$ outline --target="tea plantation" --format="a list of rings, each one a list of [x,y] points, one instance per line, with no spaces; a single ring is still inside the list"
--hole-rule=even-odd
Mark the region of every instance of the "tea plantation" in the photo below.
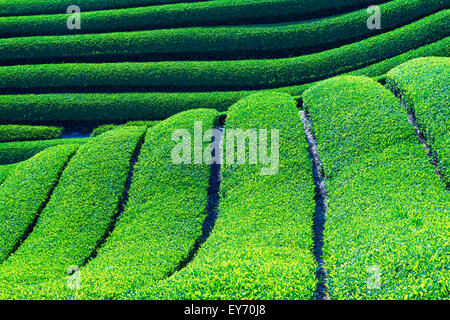
[[[164,0],[78,1],[79,14],[67,0],[0,0],[0,300],[58,299],[65,300],[266,300],[449,300],[450,293],[450,0]],[[381,16],[367,9],[376,5]]]

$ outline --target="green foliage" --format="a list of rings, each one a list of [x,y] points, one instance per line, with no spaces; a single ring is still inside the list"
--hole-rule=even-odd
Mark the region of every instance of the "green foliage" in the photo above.
[[[210,236],[200,249],[192,262],[169,278],[143,290],[137,295],[130,294],[130,298],[153,299],[309,299],[313,296],[315,287],[315,264],[312,252],[312,218],[314,210],[314,188],[311,167],[311,161],[308,156],[306,140],[294,99],[287,94],[275,93],[268,93],[249,96],[231,107],[226,121],[225,132],[229,129],[279,129],[279,174],[263,176],[259,170],[267,165],[225,165],[222,169],[223,178],[220,190],[220,202],[217,222]]]
[[[317,283],[313,247],[314,182],[304,132],[293,95],[304,100],[304,106],[311,116],[324,171],[329,198],[325,234],[324,254],[331,299],[449,299],[450,270],[448,260],[450,198],[407,120],[407,114],[393,94],[374,81],[359,75],[387,81],[387,86],[402,97],[405,105],[416,113],[419,124],[439,158],[448,185],[450,181],[449,58],[410,59],[427,56],[450,56],[449,0],[150,0],[82,0],[82,30],[69,30],[66,25],[68,3],[64,0],[0,0],[0,38],[0,70],[0,263],[0,299],[313,299]],[[260,169],[269,165],[223,165],[218,220],[207,241],[198,246],[205,221],[210,171],[209,165],[174,165],[170,158],[174,144],[170,134],[180,127],[192,132],[193,121],[203,121],[203,130],[215,126],[228,109],[225,132],[231,129],[280,129],[279,174],[262,177]],[[91,126],[101,124],[88,139],[60,139],[62,128],[38,126],[51,124]],[[370,14],[357,8],[381,3],[382,30],[369,30],[365,24]],[[82,290],[67,290],[68,267],[82,266]],[[370,287],[378,269],[381,286]],[[129,174],[133,161],[137,161],[131,181]],[[345,77],[321,81],[337,74]],[[139,157],[135,154],[143,142]]]
[[[356,69],[397,55],[441,39],[448,34],[447,24],[450,10],[444,10],[438,13],[392,31],[358,42],[323,52],[292,58],[265,60],[207,61],[175,61],[135,63],[56,64],[7,66],[0,68],[0,89],[6,90],[15,89],[32,90],[65,89],[63,91],[102,88],[151,88],[176,90],[208,88],[213,89],[263,89],[311,82]]]
[[[326,1],[308,0],[277,0],[273,1],[249,0],[217,0],[203,2],[174,4],[169,6],[155,6],[121,9],[88,12],[84,12],[86,5],[81,5],[82,13],[82,28],[78,30],[69,30],[66,26],[66,22],[70,14],[60,14],[66,11],[62,10],[56,15],[40,15],[17,17],[0,17],[0,36],[16,37],[21,36],[89,33],[138,30],[164,28],[186,27],[190,26],[236,24],[257,23],[269,21],[292,20],[313,15],[336,14],[348,8],[377,4],[386,0],[349,0],[345,1],[339,0]]]
[[[67,8],[70,4],[65,0],[21,0],[19,6],[17,1],[13,0],[0,0],[0,16],[12,16],[29,15],[48,14],[57,13],[55,14],[66,12]],[[82,0],[81,2],[77,2],[81,5],[81,11],[86,11],[132,7],[175,3],[180,2],[188,2],[203,1],[201,0],[122,0],[118,1],[104,0]]]
[[[139,127],[130,127],[122,129],[114,130],[109,133],[93,139],[79,148],[77,154],[73,157],[64,171],[47,205],[41,215],[34,230],[13,255],[0,266],[0,296],[9,298],[20,296],[23,287],[46,280],[58,278],[66,272],[71,265],[81,266],[92,253],[107,231],[119,206],[130,167],[130,161],[138,143],[143,137],[146,129]]]
[[[246,96],[256,93],[258,91],[229,91],[223,92],[171,93],[152,92],[148,93],[80,94],[51,94],[29,95],[0,95],[0,120],[14,122],[41,121],[39,122],[52,121],[66,122],[77,121],[99,121],[108,122],[147,119],[161,120],[182,111],[198,108],[211,108],[220,111],[225,111],[230,106]],[[430,55],[439,55],[446,56],[450,55],[450,36],[439,41],[404,53],[399,55],[351,72],[351,74],[375,77],[383,75],[392,68],[412,58]],[[273,90],[298,96],[315,83],[281,88]]]
[[[0,262],[6,259],[13,250],[19,245],[21,240],[29,229],[48,200],[54,187],[57,183],[60,176],[67,163],[76,151],[78,147],[77,145],[65,145],[50,148],[40,153],[32,158],[17,165],[0,187]]]
[[[7,122],[19,122],[36,121],[42,123],[49,121],[58,121],[64,123],[76,121],[88,121],[109,123],[144,119],[155,120],[163,120],[176,113],[191,109],[208,108],[224,111],[239,99],[249,94],[248,90],[240,92],[217,92],[173,93],[148,92],[144,93],[100,93],[78,94],[69,93],[65,94],[14,95],[0,95],[0,120]]]
[[[185,112],[170,118],[148,131],[134,171],[128,202],[124,212],[119,218],[113,231],[94,259],[90,260],[86,266],[81,268],[82,280],[82,289],[76,292],[67,290],[65,277],[62,273],[55,279],[50,279],[37,283],[28,283],[8,295],[17,298],[57,299],[80,298],[119,298],[131,289],[136,290],[151,282],[165,277],[172,273],[187,256],[200,236],[206,213],[208,181],[210,173],[209,165],[173,165],[171,158],[171,150],[177,144],[171,141],[172,132],[176,129],[186,129],[192,133],[194,121],[202,121],[203,130],[212,128],[218,113],[213,110],[200,109]],[[209,143],[205,142],[204,147]]]
[[[100,135],[104,133],[114,129],[118,127],[117,125],[113,124],[105,124],[107,125],[102,125],[94,129],[91,134],[91,137],[95,137]]]
[[[0,96],[0,119],[13,122],[22,121],[34,121],[38,119],[49,121],[78,121],[89,120],[96,121],[101,120],[106,121],[125,120],[145,118],[162,119],[181,111],[198,107],[209,107],[219,110],[226,110],[228,106],[245,96],[256,92],[254,91],[240,91],[236,92],[181,93],[135,93],[113,94],[65,94]],[[351,72],[348,74],[375,76],[382,75],[392,68],[412,58],[429,55],[448,55],[450,37],[444,39],[431,44],[405,53],[390,59]],[[279,91],[299,95],[312,84],[296,86],[275,89]]]
[[[144,126],[148,128],[150,128],[160,123],[160,121],[142,120],[138,120],[134,121],[131,121],[126,123],[124,126]]]
[[[83,275],[83,289],[77,292],[77,298],[103,299],[119,298],[131,290],[135,291],[153,282],[164,278],[175,272],[180,263],[185,260],[202,234],[202,228],[206,214],[210,169],[209,165],[182,164],[177,166],[171,159],[171,151],[178,142],[171,141],[172,132],[177,129],[187,129],[194,138],[194,121],[201,121],[204,131],[213,127],[218,114],[216,110],[198,109],[181,113],[168,119],[148,131],[138,162],[135,167],[129,199],[126,209],[117,222],[115,230],[95,258],[81,271]],[[204,142],[204,148],[210,143]]]
[[[389,59],[384,60],[378,63],[373,64],[364,68],[355,70],[348,73],[348,75],[362,76],[373,77],[383,77],[393,68],[399,65],[412,59],[420,57],[433,56],[450,56],[450,37],[446,37],[446,38],[425,46],[423,46],[417,49],[406,52],[402,54]]]
[[[372,30],[367,27],[366,22],[370,15],[364,9],[347,14],[319,19],[283,24],[182,28],[147,31],[95,34],[64,36],[47,36],[4,39],[0,40],[0,61],[6,62],[11,60],[22,63],[24,59],[27,64],[46,61],[51,62],[56,58],[66,62],[76,62],[77,58],[90,59],[97,59],[103,57],[114,57],[115,61],[129,61],[130,57],[138,57],[146,59],[161,59],[166,60],[169,55],[179,60],[185,60],[187,55],[197,57],[203,55],[210,59],[219,57],[226,60],[233,58],[273,57],[273,52],[288,54],[308,48],[313,48],[317,51],[320,46],[335,46],[380,34],[378,30]],[[446,8],[449,4],[449,0],[397,0],[381,5],[383,32],[397,28]],[[57,22],[60,26],[69,31],[64,23]],[[28,29],[35,30],[35,25],[33,21]],[[222,14],[223,18],[227,19],[229,14]],[[210,5],[216,1],[202,5]],[[145,21],[153,21],[147,17]],[[447,34],[444,29],[441,34]],[[280,5],[279,10],[284,8]]]
[[[0,125],[0,143],[5,142],[40,140],[47,140],[56,139],[60,138],[63,130],[64,129],[60,127],[44,126],[37,126],[15,125]]]
[[[88,138],[76,138],[72,139],[64,139],[46,140],[32,141],[16,142],[0,143],[0,165],[16,163],[28,159],[42,151],[50,147],[59,145],[68,144],[82,144],[88,141]]]
[[[408,123],[406,111],[402,109],[394,95],[379,84],[367,78],[346,76],[324,81],[304,93],[304,107],[310,113],[318,145],[318,151],[324,167],[328,196],[328,206],[324,242],[324,258],[329,284],[331,299],[442,299],[448,297],[450,278],[446,248],[448,244],[448,219],[450,212],[450,196],[433,170],[426,153],[417,141],[412,126]],[[380,273],[380,288],[375,280],[377,267]]]
[[[432,147],[437,154],[440,162],[439,165],[442,168],[447,185],[450,185],[450,97],[449,89],[450,73],[450,58],[429,57],[427,58],[415,59],[403,64],[392,70],[387,75],[387,85],[395,92],[402,96],[403,100],[407,107],[413,110],[417,118],[418,123]]]

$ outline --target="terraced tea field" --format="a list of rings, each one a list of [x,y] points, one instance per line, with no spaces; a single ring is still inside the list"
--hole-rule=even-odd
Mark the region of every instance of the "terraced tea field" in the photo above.
[[[74,3],[64,0],[0,0],[0,299],[261,300],[450,299],[450,0],[169,0],[77,1],[81,14],[66,9]],[[374,12],[368,6],[380,8],[380,28],[371,26]],[[79,28],[69,23],[79,19]]]

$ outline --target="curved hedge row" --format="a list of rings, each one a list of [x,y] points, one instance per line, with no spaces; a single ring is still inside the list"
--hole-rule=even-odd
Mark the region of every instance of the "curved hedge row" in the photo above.
[[[99,126],[95,128],[94,128],[91,134],[91,137],[95,137],[100,135],[111,130],[115,129],[120,126],[113,124],[107,124]]]
[[[131,289],[137,290],[151,283],[165,278],[174,273],[182,262],[186,260],[197,242],[202,237],[202,229],[207,212],[210,165],[174,164],[171,158],[171,151],[178,143],[171,140],[172,133],[178,129],[186,129],[194,138],[194,121],[201,121],[203,132],[214,127],[219,112],[209,109],[197,109],[177,114],[149,130],[135,169],[127,207],[117,222],[115,230],[95,258],[88,263],[81,271],[83,275],[83,288],[77,292],[76,299],[110,299],[119,298]],[[203,141],[203,150],[209,143]],[[194,163],[193,152],[190,159]],[[54,288],[48,288],[50,292],[54,292]]]
[[[235,59],[270,57],[276,56],[278,58],[286,53],[290,56],[301,54],[304,49],[313,48],[315,53],[320,46],[330,47],[366,38],[380,33],[380,31],[367,29],[366,22],[369,16],[365,9],[347,14],[328,18],[297,23],[254,26],[209,27],[100,34],[64,36],[53,36],[0,39],[0,63],[5,64],[29,64],[59,61],[64,62],[85,62],[111,59],[115,62],[139,58],[147,61],[155,59],[172,60],[187,60],[192,55],[196,61],[203,55],[210,59],[230,60]],[[379,6],[383,13],[382,32],[398,28],[449,6],[449,0],[395,0]]]
[[[206,89],[256,89],[270,88],[310,82],[353,70],[391,57],[441,39],[450,33],[447,27],[450,10],[445,10],[398,29],[355,43],[331,50],[309,55],[292,58],[267,60],[217,61],[187,61],[136,63],[65,64],[10,66],[0,68],[0,89],[5,92],[14,89],[21,91],[62,90],[66,91],[81,90],[98,90],[99,87],[117,90],[119,88],[136,88],[165,90]]]
[[[0,122],[25,122],[45,123],[51,121],[57,121],[62,123],[75,121],[110,122],[148,119],[153,120],[161,120],[182,111],[200,108],[209,108],[223,111],[241,98],[249,94],[248,90],[240,92],[170,93],[147,92],[143,93],[105,93],[71,94],[9,95],[0,95]]]
[[[15,170],[11,172],[0,187],[0,263],[4,261],[12,252],[16,248],[20,245],[20,242],[33,225],[33,223],[46,204],[62,172],[69,160],[75,153],[78,148],[78,145],[64,145],[50,148],[32,158],[17,165]]]
[[[364,68],[359,69],[349,72],[348,75],[356,75],[370,77],[385,77],[388,72],[393,68],[412,59],[420,57],[433,56],[450,56],[450,36],[443,39],[428,45],[412,50],[389,59],[384,60],[378,63],[373,64]]]
[[[46,35],[71,34],[125,31],[212,25],[237,25],[280,21],[292,19],[299,19],[312,16],[323,15],[327,13],[334,15],[348,8],[352,9],[356,6],[373,5],[379,3],[386,2],[386,0],[357,0],[343,1],[339,0],[327,1],[307,0],[309,1],[289,0],[264,1],[258,0],[217,0],[197,3],[183,3],[166,6],[156,6],[82,13],[81,18],[82,25],[80,30],[71,30],[67,28],[66,21],[70,15],[66,14],[39,16],[7,17],[0,18],[0,37],[12,37]],[[429,1],[432,6],[437,8],[434,1]],[[214,28],[210,33],[217,33]],[[120,36],[127,38],[126,33]],[[366,13],[366,19],[370,16]],[[424,3],[423,7],[429,5]],[[175,36],[178,31],[174,31]]]
[[[37,122],[43,123],[51,121],[66,122],[78,121],[109,122],[145,119],[161,120],[182,111],[199,108],[210,108],[225,112],[230,106],[246,96],[256,93],[256,91],[228,91],[230,92],[180,93],[160,93],[156,92],[148,93],[80,94],[52,94],[30,95],[0,95],[0,121],[7,122]],[[351,72],[351,74],[375,77],[383,75],[396,66],[412,58],[431,55],[450,56],[450,36],[434,43],[415,49],[394,57]],[[276,89],[276,91],[286,92],[296,96],[301,95],[303,91],[314,84],[309,84]]]
[[[61,127],[41,126],[12,125],[0,125],[0,143],[5,142],[23,141],[40,140],[47,140],[56,139],[60,138],[63,130]]]
[[[422,129],[439,159],[439,164],[444,174],[447,185],[450,185],[450,90],[449,86],[450,72],[450,58],[445,58],[431,57],[412,60],[399,66],[391,71],[387,74],[387,85],[395,92],[399,93],[402,97],[404,102],[415,114],[419,125]]]
[[[13,0],[0,0],[0,16],[10,16],[33,15],[59,13],[64,13],[70,4],[65,0],[54,0],[50,1],[46,0],[21,0],[19,6],[17,1]],[[88,11],[108,9],[113,9],[144,6],[152,5],[169,4],[183,2],[188,2],[211,1],[209,0],[122,0],[118,1],[104,0],[82,0],[77,2],[80,6],[82,11]]]
[[[72,139],[64,139],[46,140],[30,141],[16,142],[0,143],[0,165],[12,164],[26,160],[37,154],[42,151],[50,147],[66,144],[83,144],[88,141],[89,138],[76,138]]]
[[[303,96],[304,106],[310,114],[325,174],[328,196],[328,206],[324,240],[324,257],[331,299],[444,299],[448,297],[450,276],[445,248],[448,243],[448,219],[450,212],[450,195],[436,174],[422,146],[418,143],[412,127],[408,122],[406,111],[402,109],[394,95],[379,84],[367,78],[346,76],[325,81],[305,92]]]
[[[213,231],[190,264],[167,279],[140,291],[137,296],[133,290],[128,297],[146,299],[309,299],[314,295],[316,282],[315,277],[316,264],[312,252],[312,219],[314,211],[314,186],[305,136],[297,108],[297,102],[287,94],[275,93],[265,93],[250,96],[233,105],[228,113],[225,128],[225,149],[227,144],[227,129],[269,129],[269,153],[276,152],[271,146],[273,137],[270,129],[279,129],[279,166],[278,173],[273,175],[261,175],[260,170],[269,165],[240,165],[224,164],[222,171],[223,176],[220,191],[219,216]]]
[[[130,127],[125,129],[119,129],[93,139],[85,145],[81,146],[64,171],[47,205],[43,211],[33,231],[13,255],[0,266],[0,297],[11,297],[19,296],[23,286],[51,279],[58,278],[66,272],[71,265],[81,266],[92,253],[105,234],[114,216],[117,212],[130,167],[130,161],[138,143],[142,139],[146,129],[139,127]]]

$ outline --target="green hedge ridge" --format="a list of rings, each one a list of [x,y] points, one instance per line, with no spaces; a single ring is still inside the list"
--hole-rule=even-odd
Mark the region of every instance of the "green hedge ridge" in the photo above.
[[[387,0],[349,0],[345,1],[339,0],[326,1],[308,0],[277,0],[273,1],[249,0],[217,0],[212,1],[193,3],[181,3],[172,5],[143,7],[89,12],[83,12],[82,5],[81,30],[71,30],[67,28],[66,23],[70,15],[66,14],[48,15],[13,17],[6,17],[0,18],[0,37],[7,37],[89,33],[140,30],[163,28],[186,27],[192,26],[257,23],[263,21],[284,21],[306,17],[316,14],[322,15],[328,13],[336,14],[348,8],[352,9],[356,6],[372,5],[384,2]]]
[[[0,125],[0,143],[5,142],[23,141],[40,140],[49,140],[56,139],[60,138],[64,128],[59,127],[45,126],[38,126],[16,125]]]
[[[48,200],[63,170],[72,156],[74,155],[78,147],[77,145],[65,145],[50,148],[32,158],[17,165],[14,171],[11,172],[0,187],[0,262],[4,261],[20,243],[27,232]]]
[[[9,174],[15,167],[18,164],[11,164],[9,165],[0,165],[0,185],[2,184]]]
[[[364,9],[352,13],[316,20],[285,24],[236,26],[168,29],[148,31],[62,36],[53,36],[0,39],[0,62],[14,61],[17,65],[24,59],[28,65],[36,61],[40,63],[57,59],[67,62],[78,62],[77,57],[84,60],[114,57],[115,61],[129,61],[130,57],[137,57],[149,60],[160,57],[164,60],[174,60],[168,56],[185,61],[187,56],[195,55],[195,59],[204,54],[210,59],[230,60],[236,58],[273,57],[273,52],[287,52],[291,55],[297,51],[313,47],[317,51],[320,46],[338,45],[373,36],[381,32],[377,30],[372,30],[367,27],[366,22],[370,15]],[[400,27],[445,8],[449,1],[423,0],[396,0],[380,6],[382,13],[382,33]]]
[[[61,275],[56,279],[47,279],[38,283],[29,283],[13,293],[15,298],[52,299],[121,298],[131,288],[138,289],[151,282],[165,277],[174,272],[179,263],[186,257],[200,236],[206,213],[208,181],[210,173],[209,165],[174,165],[171,160],[171,150],[177,143],[171,141],[172,132],[176,129],[187,129],[192,135],[194,121],[202,121],[203,130],[212,129],[218,115],[216,110],[198,109],[181,113],[150,129],[147,134],[134,171],[128,202],[125,210],[119,218],[113,231],[94,259],[90,260],[86,267],[81,267],[82,279],[82,288],[76,292],[67,290],[66,283],[67,276]],[[204,142],[204,148],[209,143]]]
[[[189,61],[134,63],[64,64],[9,66],[0,68],[0,89],[7,91],[11,89],[32,90],[44,90],[62,88],[66,91],[88,89],[103,88],[128,88],[133,87],[177,90],[208,88],[213,90],[226,88],[239,90],[272,88],[310,82],[357,69],[378,62],[441,39],[449,34],[447,26],[450,10],[445,10],[398,29],[355,43],[331,50],[309,55],[292,58],[264,60],[216,61]]]
[[[55,94],[23,95],[0,95],[0,121],[9,122],[26,122],[33,121],[39,123],[44,123],[50,121],[66,122],[79,121],[86,121],[110,123],[115,122],[145,119],[154,120],[162,120],[181,111],[200,108],[209,108],[224,111],[236,101],[250,93],[246,91],[240,92],[170,93],[147,92],[143,93],[121,93]]]
[[[0,165],[4,165],[11,164],[23,161],[28,159],[42,151],[50,147],[59,145],[68,144],[82,144],[88,141],[88,138],[76,138],[72,139],[64,139],[46,140],[30,141],[16,142],[0,143]]]
[[[427,58],[415,59],[403,64],[392,70],[387,75],[387,85],[395,92],[401,95],[407,107],[414,111],[418,123],[439,159],[439,165],[443,172],[446,183],[450,186],[450,98],[449,90],[450,72],[450,58],[432,57]]]
[[[39,122],[43,123],[51,121],[64,122],[78,121],[109,122],[143,119],[161,120],[182,111],[199,108],[210,108],[225,112],[230,106],[246,96],[256,93],[256,91],[230,91],[228,92],[164,93],[155,92],[147,93],[81,94],[52,94],[30,95],[0,95],[0,121],[9,122]],[[383,75],[396,66],[413,58],[431,55],[450,56],[450,36],[439,41],[404,53],[399,55],[351,72],[351,74],[378,77]],[[276,90],[298,96],[313,84],[309,84],[276,89]]]
[[[248,164],[242,165],[225,164],[222,169],[223,176],[220,191],[220,198],[218,220],[209,238],[200,249],[192,262],[179,272],[167,279],[140,291],[136,296],[132,291],[129,298],[152,299],[308,299],[313,297],[316,285],[315,276],[316,265],[312,253],[312,219],[315,205],[314,200],[314,187],[311,169],[311,161],[308,156],[307,144],[295,100],[287,94],[277,93],[265,93],[250,96],[233,105],[228,113],[225,128],[225,137],[228,129],[268,129],[269,149],[271,144],[271,129],[279,129],[279,172],[273,175],[261,175],[260,170],[269,166]]]
[[[17,1],[13,0],[0,0],[0,16],[11,16],[32,15],[49,14],[56,13],[56,14],[65,12],[70,4],[72,4],[65,0],[21,0],[19,6]],[[82,11],[87,11],[133,7],[154,5],[178,3],[179,2],[186,2],[209,1],[207,0],[122,0],[118,1],[104,0],[82,0],[77,2]]]
[[[385,75],[393,68],[407,61],[418,57],[433,56],[450,56],[450,36],[443,39],[433,43],[404,53],[389,59],[384,60],[378,63],[373,64],[364,68],[359,69],[349,72],[348,75],[363,76],[371,77],[375,78],[379,77],[385,78]]]
[[[448,298],[450,277],[445,249],[448,244],[448,226],[446,222],[450,213],[450,195],[434,171],[424,150],[417,140],[412,127],[408,122],[406,111],[402,109],[396,97],[381,85],[367,78],[346,76],[328,80],[306,91],[303,96],[304,106],[310,115],[318,145],[318,151],[324,167],[328,197],[328,204],[324,240],[324,260],[328,278],[330,299],[443,299]]]
[[[121,126],[122,125],[110,124],[106,124],[98,127],[93,130],[91,134],[91,137],[95,137],[100,135],[113,129],[115,129]],[[150,128],[158,124],[161,121],[151,121],[142,120],[138,121],[131,121],[123,125],[124,126],[144,126],[148,128]]]
[[[83,275],[83,289],[77,292],[76,297],[82,299],[111,299],[123,297],[130,289],[137,290],[151,283],[165,278],[175,272],[180,264],[188,257],[195,244],[202,237],[202,229],[206,216],[210,170],[210,166],[206,164],[199,165],[189,164],[176,165],[172,162],[171,155],[172,149],[179,143],[171,140],[172,133],[178,129],[186,129],[194,138],[194,122],[201,121],[203,132],[214,127],[219,112],[209,109],[197,109],[177,114],[149,130],[134,171],[129,201],[126,209],[119,219],[114,231],[96,258],[81,271]],[[203,148],[210,143],[204,142]],[[56,291],[50,287],[49,292]],[[194,160],[192,152],[192,164]]]
[[[141,127],[130,127],[112,131],[81,146],[64,171],[47,205],[43,211],[33,231],[13,255],[0,266],[0,297],[7,298],[12,298],[20,296],[27,286],[46,280],[59,278],[72,266],[80,266],[90,257],[105,234],[115,215],[117,213],[130,167],[130,162],[137,145],[144,136],[146,129]]]

